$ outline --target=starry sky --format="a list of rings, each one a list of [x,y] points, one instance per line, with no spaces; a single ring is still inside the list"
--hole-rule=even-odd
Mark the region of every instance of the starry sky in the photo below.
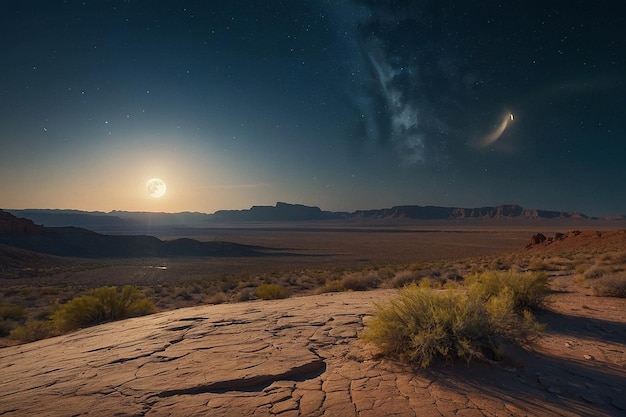
[[[5,0],[0,17],[0,208],[61,208],[87,210],[188,211],[210,212],[286,202],[318,206],[326,210],[357,210],[409,204],[469,207],[514,203],[529,208],[579,211],[589,215],[626,214],[626,21],[619,1],[569,1],[329,0],[229,0],[59,1]],[[166,195],[157,199],[146,191],[147,180],[160,177],[167,185]]]

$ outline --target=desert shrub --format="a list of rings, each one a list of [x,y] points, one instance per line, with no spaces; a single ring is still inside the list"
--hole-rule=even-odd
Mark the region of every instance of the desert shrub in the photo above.
[[[24,307],[19,305],[11,304],[0,304],[0,337],[6,336],[21,323],[26,319],[26,311]]]
[[[342,280],[336,279],[334,280],[330,280],[325,283],[324,286],[320,287],[317,292],[319,294],[333,292],[341,292],[346,290],[342,282]]]
[[[24,342],[30,342],[47,338],[52,336],[56,333],[53,322],[49,320],[27,320],[24,325],[17,327],[10,332],[10,338]]]
[[[458,283],[457,285],[456,281],[446,281],[443,285],[443,287],[444,289],[453,290],[458,288]]]
[[[536,259],[531,262],[528,266],[528,270],[533,271],[542,271],[546,269],[546,265],[545,265],[543,260],[541,259]]]
[[[364,339],[374,343],[382,350],[383,354],[426,368],[438,358],[447,360],[462,359],[468,361],[475,359],[501,359],[505,354],[505,340],[526,337],[530,333],[521,331],[527,329],[537,330],[536,323],[530,315],[521,317],[514,312],[514,297],[510,289],[503,290],[499,295],[491,297],[487,302],[476,293],[453,291],[437,291],[413,284],[401,289],[397,297],[386,304],[377,304],[375,316],[368,323],[363,335]]]
[[[405,271],[400,271],[395,274],[391,281],[391,285],[395,288],[400,288],[410,284],[416,282],[419,278],[418,274],[414,271],[410,270],[403,270]]]
[[[420,279],[418,283],[419,287],[428,289],[432,288],[432,281],[430,278],[424,277]]]
[[[434,289],[442,289],[443,287],[442,281],[440,280],[433,280],[431,283],[431,288]]]
[[[601,277],[605,274],[606,270],[603,268],[597,265],[593,265],[583,273],[584,280],[585,279],[597,279]]]
[[[445,272],[443,279],[447,282],[451,281],[458,282],[462,281],[463,277],[455,270],[450,270]]]
[[[555,271],[569,269],[571,263],[567,259],[557,256],[554,256],[544,259],[544,270]]]
[[[255,291],[253,288],[247,287],[246,288],[242,288],[237,294],[236,299],[241,302],[248,301],[254,298],[255,296]]]
[[[509,260],[502,258],[498,258],[493,260],[489,263],[489,268],[493,270],[506,270],[510,269],[511,264],[510,260]]]
[[[497,272],[492,271],[472,275],[466,279],[466,284],[470,292],[487,301],[492,297],[501,295],[505,291],[510,291],[513,298],[515,310],[520,312],[525,309],[532,309],[542,306],[548,289],[548,283],[547,276],[544,272],[526,273],[504,272]]]
[[[288,295],[287,290],[282,286],[278,284],[263,284],[258,286],[256,290],[256,296],[261,299],[266,300],[279,299],[286,298]]]
[[[578,274],[585,274],[583,273],[591,267],[591,265],[590,264],[582,263],[581,264],[577,264],[574,268],[574,271]]]
[[[596,295],[603,296],[626,298],[626,276],[624,275],[611,274],[603,276],[593,281],[592,287]]]
[[[294,285],[302,289],[309,289],[314,288],[318,286],[317,279],[307,274],[303,274],[298,276],[296,281]]]
[[[60,293],[60,289],[55,287],[43,287],[42,289],[41,287],[40,293],[42,296],[49,295],[56,295]]]
[[[343,287],[347,290],[360,291],[364,291],[378,286],[380,280],[378,274],[374,271],[369,271],[365,272],[357,272],[346,274],[341,280]]]
[[[384,267],[378,268],[376,272],[377,272],[379,278],[384,279],[388,279],[393,278],[396,272],[395,269],[390,266],[386,266]]]
[[[75,298],[62,305],[52,314],[52,318],[58,330],[67,331],[86,326],[108,321],[148,314],[153,312],[155,308],[153,302],[142,294],[136,287],[126,285],[119,292],[117,287],[102,287],[91,290],[85,294]]]
[[[408,266],[408,269],[411,271],[418,271],[423,269],[424,267],[424,265],[422,263],[418,262],[414,262]]]
[[[184,301],[190,301],[194,299],[193,295],[192,295],[188,292],[186,288],[179,288],[175,290],[174,298],[180,299]]]
[[[238,281],[234,278],[229,279],[227,278],[223,278],[221,282],[220,281],[217,287],[220,292],[227,292],[236,288],[238,284]]]
[[[211,296],[207,299],[207,303],[212,304],[222,304],[227,302],[228,300],[228,296],[223,292],[217,292]]]

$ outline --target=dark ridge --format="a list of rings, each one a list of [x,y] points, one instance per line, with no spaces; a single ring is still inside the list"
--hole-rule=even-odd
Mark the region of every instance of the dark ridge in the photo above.
[[[479,218],[501,219],[518,218],[536,219],[541,218],[558,218],[585,219],[589,217],[581,213],[530,209],[525,209],[518,205],[510,205],[489,206],[477,208],[462,208],[431,206],[419,206],[415,205],[407,206],[396,206],[387,209],[365,210],[358,210],[351,215],[354,218],[398,219],[445,220]]]
[[[267,255],[261,250],[270,251],[278,249],[245,245],[228,242],[203,242],[186,238],[169,241],[163,241],[155,237],[139,235],[135,236],[116,236],[100,234],[92,231],[76,227],[46,227],[34,224],[32,220],[18,218],[9,213],[0,210],[0,245],[6,245],[31,251],[60,256],[67,256],[85,258],[149,257],[170,257],[193,256],[223,257],[260,256]]]
[[[481,219],[590,219],[582,213],[533,209],[526,209],[518,205],[512,204],[471,208],[407,205],[388,208],[347,212],[324,211],[317,207],[279,202],[274,206],[256,206],[243,210],[221,210],[211,214],[193,212],[167,213],[113,211],[109,213],[95,212],[82,212],[74,210],[6,210],[14,215],[28,218],[39,224],[51,227],[73,226],[85,228],[103,233],[115,233],[119,231],[134,230],[152,231],[162,227],[177,227],[183,229],[187,227],[207,226],[213,224],[312,221],[339,220],[386,220],[397,219],[430,220]],[[623,216],[613,216],[612,220],[623,219]]]

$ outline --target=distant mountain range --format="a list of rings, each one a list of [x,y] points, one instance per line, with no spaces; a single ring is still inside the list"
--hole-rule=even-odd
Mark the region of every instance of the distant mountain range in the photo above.
[[[37,224],[56,227],[63,226],[82,227],[98,231],[113,231],[136,227],[187,227],[259,222],[279,222],[345,220],[357,221],[407,219],[412,220],[494,219],[592,219],[582,213],[531,209],[526,209],[518,205],[503,205],[474,208],[466,208],[408,205],[382,209],[366,210],[359,210],[352,212],[339,212],[325,211],[317,207],[279,202],[274,206],[255,206],[245,210],[221,210],[211,214],[192,212],[169,213],[131,212],[124,211],[100,212],[89,212],[73,210],[41,210],[37,209],[19,210],[5,209],[6,212],[33,220]],[[617,216],[611,219],[624,220],[624,216]]]
[[[259,256],[270,254],[276,255],[277,249],[246,245],[227,242],[202,242],[187,238],[165,241],[151,236],[133,235],[107,235],[76,227],[47,227],[35,224],[32,220],[17,217],[7,212],[0,210],[0,255],[14,256],[15,250],[5,250],[7,247],[60,256],[67,256],[84,258],[145,257],[209,256],[218,257]]]

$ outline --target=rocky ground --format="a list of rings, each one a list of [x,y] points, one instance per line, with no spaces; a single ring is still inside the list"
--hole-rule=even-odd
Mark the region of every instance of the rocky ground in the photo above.
[[[439,365],[427,370],[416,370],[379,358],[373,348],[357,338],[373,311],[373,304],[393,296],[394,290],[335,293],[278,300],[187,308],[89,328],[62,336],[0,350],[0,416],[44,415],[49,416],[324,416],[507,416],[551,415],[562,416],[626,416],[626,299],[595,297],[579,292],[567,277],[561,277],[548,310],[538,317],[549,326],[547,332],[535,345],[513,351],[513,361],[501,366],[484,363]]]

